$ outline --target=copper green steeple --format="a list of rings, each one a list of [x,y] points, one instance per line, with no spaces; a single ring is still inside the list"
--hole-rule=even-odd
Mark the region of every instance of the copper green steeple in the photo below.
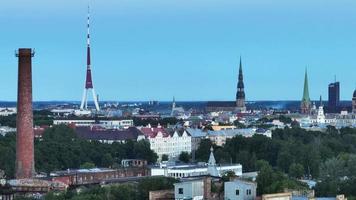
[[[310,103],[309,91],[308,80],[307,69],[305,72],[304,85],[303,96],[302,101],[309,101]]]
[[[310,113],[310,109],[311,105],[309,94],[308,77],[307,70],[305,70],[304,84],[303,95],[301,103],[301,113],[305,114],[309,114]]]

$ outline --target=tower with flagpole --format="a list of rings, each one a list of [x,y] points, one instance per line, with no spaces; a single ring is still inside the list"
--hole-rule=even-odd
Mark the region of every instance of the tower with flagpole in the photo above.
[[[81,103],[80,108],[82,110],[88,110],[88,96],[90,92],[91,91],[93,98],[94,103],[96,111],[98,111],[100,110],[98,101],[93,85],[93,83],[91,71],[91,66],[90,47],[90,8],[88,5],[87,24],[87,64],[86,77],[85,86]]]

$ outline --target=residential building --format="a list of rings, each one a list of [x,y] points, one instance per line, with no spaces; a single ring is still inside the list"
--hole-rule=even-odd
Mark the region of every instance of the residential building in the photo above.
[[[224,187],[224,200],[255,200],[256,196],[256,194],[257,184],[254,182],[237,179],[236,180],[225,182]]]
[[[202,130],[203,129],[191,128],[187,128],[186,130],[191,137],[191,147],[192,151],[196,151],[198,148],[202,139],[205,139],[207,136],[207,132]]]
[[[161,160],[163,155],[167,155],[170,159],[177,160],[180,154],[183,152],[191,153],[192,149],[192,145],[191,136],[185,131],[179,132],[181,131],[175,131],[170,135],[164,128],[159,125],[155,128],[154,128],[149,125],[148,127],[143,127],[139,128],[139,129],[150,143],[150,147],[159,157]]]
[[[127,141],[127,140],[131,140],[136,141],[141,139],[145,137],[142,134],[137,128],[133,127],[126,129],[118,130],[120,129],[109,129],[103,128],[99,126],[96,127],[94,126],[90,127],[76,127],[76,132],[78,136],[78,137],[91,141],[98,141],[104,143],[108,143],[110,144],[114,142],[118,142],[123,143]]]
[[[174,188],[175,198],[177,200],[196,199],[203,199],[204,189],[204,181],[201,179],[198,179],[194,180],[188,180],[177,183],[174,184]]]
[[[177,183],[174,184],[174,199],[177,200],[183,200],[192,199],[196,200],[211,199],[212,197],[212,193],[211,188],[212,180],[213,178],[209,176],[202,176],[198,177],[194,177],[181,179],[181,182]]]

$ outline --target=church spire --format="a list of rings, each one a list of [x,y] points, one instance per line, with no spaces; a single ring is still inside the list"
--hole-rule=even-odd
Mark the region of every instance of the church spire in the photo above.
[[[244,111],[246,110],[245,103],[245,97],[244,86],[243,77],[242,64],[242,60],[240,55],[239,71],[238,78],[237,88],[236,99],[236,103],[237,111]]]
[[[310,112],[311,104],[309,94],[308,77],[307,70],[306,68],[305,73],[304,82],[303,95],[301,103],[301,113],[305,114],[309,114]]]
[[[308,79],[307,68],[305,71],[304,86],[303,92],[303,96],[302,100],[305,101],[310,101],[309,92]]]

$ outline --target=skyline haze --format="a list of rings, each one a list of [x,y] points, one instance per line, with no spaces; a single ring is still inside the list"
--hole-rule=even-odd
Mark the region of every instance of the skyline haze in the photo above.
[[[262,100],[301,100],[303,91],[304,71],[308,67],[310,98],[317,100],[321,94],[327,101],[328,84],[334,81],[334,74],[340,82],[340,96],[342,100],[351,100],[356,81],[355,71],[356,37],[356,2],[350,0],[332,1],[311,1],[286,2],[279,0],[274,0],[267,3],[261,0],[243,1],[223,0],[218,4],[213,1],[167,1],[158,0],[150,2],[140,0],[134,1],[119,1],[110,0],[103,2],[90,1],[91,13],[91,45],[92,69],[94,86],[101,100],[125,101],[148,100],[159,100],[170,101],[174,95],[178,101],[235,100],[239,60],[241,54],[247,101]],[[73,2],[68,0],[53,2],[38,0],[28,3],[23,0],[5,1],[0,8],[0,22],[2,29],[0,40],[0,64],[3,74],[0,86],[2,93],[0,100],[15,101],[17,88],[17,60],[13,52],[20,47],[36,48],[36,53],[33,62],[33,93],[34,101],[52,100],[63,100],[80,101],[85,81],[86,59],[86,16],[88,1]]]

